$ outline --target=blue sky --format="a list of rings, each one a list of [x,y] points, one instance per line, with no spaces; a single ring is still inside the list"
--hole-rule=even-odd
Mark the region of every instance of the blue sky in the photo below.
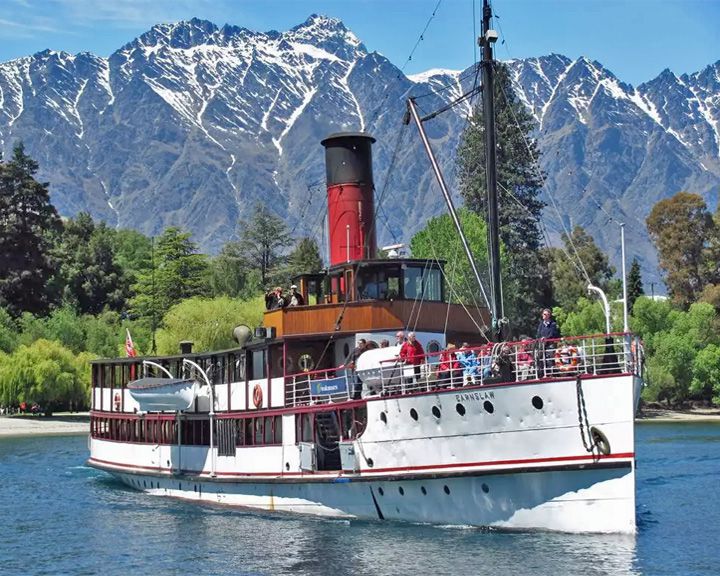
[[[311,13],[318,13],[338,17],[363,41],[369,50],[381,52],[410,75],[431,68],[466,68],[474,59],[473,8],[478,18],[483,0],[454,0],[442,0],[410,63],[408,58],[439,0],[3,0],[0,15],[0,62],[38,52],[47,48],[75,53],[85,50],[105,57],[159,22],[170,22],[197,17],[209,20],[220,26],[227,23],[261,31],[276,30],[283,31],[303,22]],[[575,58],[583,55],[600,62],[623,81],[636,85],[653,78],[666,67],[678,74],[695,72],[720,59],[720,0],[494,0],[494,13],[499,17],[495,25],[505,42],[497,48],[497,57],[503,59],[545,55],[554,52]]]

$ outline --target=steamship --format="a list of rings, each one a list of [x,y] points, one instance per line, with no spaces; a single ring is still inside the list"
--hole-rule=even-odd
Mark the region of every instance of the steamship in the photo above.
[[[265,510],[327,516],[522,529],[541,529],[576,532],[635,532],[635,477],[634,416],[642,383],[640,345],[630,333],[610,333],[553,341],[498,342],[488,345],[482,336],[495,321],[493,309],[449,303],[442,261],[398,257],[376,260],[371,135],[341,132],[323,140],[326,163],[330,264],[324,274],[306,274],[294,279],[307,305],[265,311],[262,327],[236,330],[237,348],[200,354],[186,347],[176,356],[98,360],[92,366],[90,465],[108,472],[130,487],[152,494]],[[380,346],[412,328],[425,353],[412,365],[399,360],[400,345]],[[479,370],[459,367],[459,354],[475,353]],[[447,344],[470,343],[448,362]],[[483,360],[490,366],[503,355],[507,370],[482,370]],[[363,339],[367,349],[352,363],[347,362]]]

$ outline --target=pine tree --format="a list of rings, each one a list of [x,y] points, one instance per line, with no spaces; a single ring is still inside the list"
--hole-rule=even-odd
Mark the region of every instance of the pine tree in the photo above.
[[[284,264],[283,253],[287,248],[291,240],[286,224],[280,218],[273,214],[263,205],[257,203],[252,218],[249,222],[240,222],[241,236],[240,244],[246,260],[250,265],[260,271],[260,281],[263,288],[268,288],[267,284],[269,279],[271,270]]]
[[[14,146],[12,161],[0,163],[0,306],[4,307],[15,317],[26,311],[38,315],[46,314],[57,295],[53,293],[54,283],[50,281],[57,269],[57,264],[52,255],[53,244],[61,228],[61,223],[55,208],[50,201],[47,183],[39,183],[33,177],[38,168],[37,162],[25,154],[23,143],[19,143]]]
[[[611,280],[615,270],[609,263],[607,255],[600,250],[592,237],[581,226],[577,226],[572,230],[570,239],[566,234],[562,234],[562,240],[566,249],[552,248],[547,250],[549,257],[549,265],[555,302],[566,311],[576,311],[579,299],[586,296],[588,283],[585,273],[589,276],[590,282],[607,293],[611,286]],[[576,267],[575,261],[577,257],[583,264],[584,272]]]
[[[63,302],[70,305],[80,314],[97,314],[106,309],[121,311],[129,294],[129,285],[115,256],[113,232],[103,222],[96,226],[88,212],[82,212],[74,219],[70,219],[65,225],[60,249],[62,256],[61,275],[64,283]]]
[[[539,155],[536,143],[529,136],[535,128],[532,117],[514,93],[507,68],[499,62],[496,66],[495,89],[495,111],[496,119],[498,199],[500,238],[507,250],[509,260],[507,273],[508,281],[504,283],[506,314],[509,318],[514,332],[529,330],[534,323],[548,285],[548,276],[539,251],[542,238],[538,223],[544,204],[539,198],[542,182],[536,162]],[[464,132],[458,150],[457,166],[460,188],[467,207],[487,219],[487,209],[485,154],[485,138],[482,106],[479,102]]]
[[[183,300],[195,296],[205,296],[208,292],[207,280],[208,274],[208,265],[204,255],[197,253],[197,245],[190,240],[191,234],[182,232],[178,227],[171,227],[166,229],[156,243],[153,256],[153,264],[148,271],[139,273],[138,282],[133,286],[136,296],[133,301],[133,312],[156,327],[169,309]]]
[[[636,257],[634,258],[627,279],[627,287],[628,309],[631,313],[633,311],[634,304],[638,297],[645,294],[644,292],[641,275],[640,265]]]

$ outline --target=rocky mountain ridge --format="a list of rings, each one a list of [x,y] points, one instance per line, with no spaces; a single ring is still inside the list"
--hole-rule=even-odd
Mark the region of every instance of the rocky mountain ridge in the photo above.
[[[435,70],[408,78],[384,56],[370,51],[337,19],[316,15],[287,32],[257,32],[234,26],[219,27],[202,20],[158,25],[106,58],[48,51],[0,64],[0,148],[6,158],[18,139],[41,165],[40,178],[51,182],[52,200],[64,216],[86,210],[116,226],[133,228],[155,235],[169,224],[191,230],[205,251],[214,251],[237,235],[237,221],[247,217],[256,201],[265,203],[288,222],[295,235],[310,234],[324,242],[324,176],[322,138],[333,132],[362,129],[375,135],[374,160],[379,242],[407,241],[429,218],[445,209],[414,127],[401,124],[407,96],[414,95],[424,113],[442,107],[469,89],[476,75],[471,71]],[[683,190],[702,193],[714,210],[720,179],[720,62],[679,78],[668,71],[635,88],[621,81],[597,62],[554,55],[508,62],[520,97],[537,120],[541,168],[546,175],[546,224],[551,236],[578,223],[586,227],[617,262],[619,258],[619,222],[625,222],[629,257],[639,255],[647,281],[657,281],[657,260],[645,230],[644,219],[655,202]],[[471,105],[467,102],[427,123],[427,130],[451,188],[454,184],[454,155]]]

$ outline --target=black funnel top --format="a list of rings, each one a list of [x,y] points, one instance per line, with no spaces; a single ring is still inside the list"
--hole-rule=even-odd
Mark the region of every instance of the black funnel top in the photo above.
[[[351,183],[373,185],[371,145],[377,140],[368,134],[359,132],[334,133],[320,142],[326,149],[326,177],[328,186]]]

